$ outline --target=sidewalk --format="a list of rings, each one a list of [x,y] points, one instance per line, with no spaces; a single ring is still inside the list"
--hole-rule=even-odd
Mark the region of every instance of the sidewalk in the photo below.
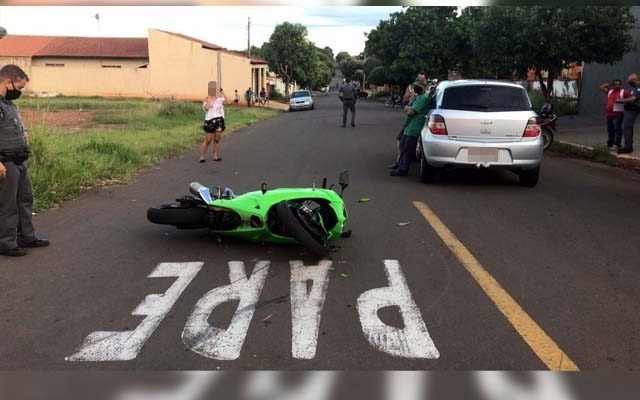
[[[554,140],[563,143],[592,150],[595,148],[606,148],[607,137],[606,124],[606,119],[604,115],[602,116],[567,116],[559,117],[556,124],[557,130],[554,135]],[[640,117],[634,125],[634,153],[618,155],[615,151],[610,153],[620,162],[629,161],[640,162]]]

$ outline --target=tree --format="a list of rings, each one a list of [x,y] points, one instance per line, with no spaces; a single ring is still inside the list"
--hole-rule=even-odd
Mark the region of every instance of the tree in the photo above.
[[[525,75],[531,67],[535,69],[544,95],[548,98],[552,92],[553,82],[563,69],[574,62],[613,63],[620,60],[632,47],[631,30],[635,21],[630,8],[617,6],[597,7],[590,6],[570,7],[513,6],[509,7],[465,7],[459,15],[456,7],[409,7],[402,11],[392,14],[388,20],[383,20],[368,35],[366,46],[366,55],[378,57],[386,73],[387,84],[409,84],[417,71],[425,71],[432,78],[446,79],[450,70],[461,70],[465,77],[511,79]],[[544,70],[548,73],[546,81],[542,78]]]
[[[431,77],[442,79],[446,77],[449,69],[457,57],[453,40],[455,31],[454,23],[457,15],[457,7],[409,7],[403,11],[392,14],[389,20],[382,21],[368,35],[366,45],[366,52],[368,56],[374,56],[378,58],[388,71],[389,83],[398,84],[408,84],[413,80],[417,72],[424,71]]]
[[[375,85],[382,85],[387,82],[388,82],[387,75],[387,74],[383,66],[380,66],[373,68],[370,72],[367,78],[367,81]]]
[[[300,24],[293,24],[286,22],[276,26],[268,42],[262,46],[264,56],[269,63],[270,69],[283,77],[286,83],[285,92],[285,96],[289,97],[289,84],[294,80],[304,85],[313,82],[314,70],[317,66],[318,58],[315,47],[307,38],[308,33],[306,27]]]
[[[5,28],[1,26],[0,27],[0,39],[4,37],[5,35],[6,37],[7,32]]]
[[[351,58],[351,54],[350,56],[349,53],[342,51],[344,52],[340,52],[335,56],[335,60],[337,64],[340,64],[346,60]]]
[[[339,67],[344,77],[353,78],[355,71],[363,69],[362,62],[350,56],[348,59],[344,59],[339,65]]]
[[[553,82],[563,69],[575,62],[580,63],[584,62],[613,63],[620,60],[632,47],[631,30],[635,21],[629,7],[571,7],[557,8],[534,6],[529,7],[487,7],[471,8],[462,14],[470,21],[468,32],[472,49],[472,63],[478,71],[489,77],[504,78],[510,77],[515,73],[523,76],[530,68],[534,68],[544,96],[548,101],[553,91]],[[543,71],[547,71],[547,80],[543,79]]]

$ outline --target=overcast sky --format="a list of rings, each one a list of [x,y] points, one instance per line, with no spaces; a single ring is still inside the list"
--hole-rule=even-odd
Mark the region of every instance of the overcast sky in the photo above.
[[[155,28],[183,34],[236,50],[245,49],[247,42],[247,18],[251,17],[251,44],[258,46],[268,40],[276,24],[287,21],[307,25],[310,40],[320,47],[330,46],[335,54],[343,50],[353,55],[359,54],[364,49],[365,33],[376,27],[381,19],[387,19],[391,13],[403,9],[395,6],[373,7],[336,7],[319,6],[287,7],[283,6],[261,7],[254,6],[216,7],[175,6],[169,7],[75,6],[56,6],[52,7],[36,6],[27,7],[5,6],[0,8],[0,25],[6,28],[9,34],[33,35],[88,36],[113,37],[147,37],[147,29]],[[99,13],[99,21],[92,17]]]

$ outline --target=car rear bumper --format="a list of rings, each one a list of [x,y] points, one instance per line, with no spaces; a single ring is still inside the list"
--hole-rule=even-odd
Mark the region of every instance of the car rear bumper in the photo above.
[[[435,167],[445,167],[468,168],[480,167],[499,168],[513,170],[529,170],[538,167],[541,162],[544,141],[541,135],[533,140],[526,139],[518,142],[479,142],[452,140],[447,136],[434,136],[426,129],[422,132],[421,143],[425,158],[429,164]],[[468,154],[479,149],[497,149],[497,159],[488,159]]]

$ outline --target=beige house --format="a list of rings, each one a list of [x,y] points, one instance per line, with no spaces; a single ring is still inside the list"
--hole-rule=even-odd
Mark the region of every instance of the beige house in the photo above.
[[[98,38],[7,35],[0,40],[0,65],[13,64],[21,66],[30,77],[29,92],[36,95],[45,95],[125,97],[199,99],[206,96],[209,82],[216,81],[229,98],[233,99],[234,89],[238,91],[243,102],[246,89],[251,87],[255,93],[267,85],[268,66],[266,61],[249,57],[210,43],[183,35],[154,29],[149,29],[147,38]]]

